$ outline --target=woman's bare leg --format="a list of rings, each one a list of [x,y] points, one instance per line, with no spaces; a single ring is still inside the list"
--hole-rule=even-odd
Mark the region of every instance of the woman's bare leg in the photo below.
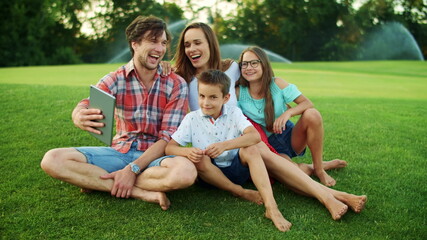
[[[340,219],[346,212],[348,208],[347,203],[352,208],[357,206],[357,202],[361,205],[363,205],[363,196],[359,197],[359,199],[350,194],[330,189],[315,181],[303,172],[294,164],[286,160],[274,153],[272,153],[264,143],[259,143],[257,146],[265,163],[270,176],[287,185],[296,190],[296,191],[305,195],[313,197],[319,200],[329,211],[334,220]],[[359,205],[358,209],[361,209]]]

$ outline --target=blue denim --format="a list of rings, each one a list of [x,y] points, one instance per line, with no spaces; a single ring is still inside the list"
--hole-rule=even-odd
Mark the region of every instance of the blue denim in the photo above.
[[[273,134],[269,136],[268,141],[273,148],[279,153],[288,155],[291,158],[298,156],[303,156],[305,153],[306,149],[305,149],[299,154],[296,153],[292,147],[291,141],[292,133],[292,132],[294,125],[291,121],[288,120],[286,124],[286,129],[280,134]]]
[[[137,144],[135,141],[127,153],[122,153],[110,147],[76,147],[75,149],[84,154],[86,158],[88,163],[95,165],[105,170],[110,173],[116,171],[120,170],[127,166],[130,163],[134,161],[142,155],[144,151],[137,150]],[[175,157],[173,156],[164,156],[151,162],[147,167],[147,168],[156,166],[160,166],[162,160],[169,157]]]

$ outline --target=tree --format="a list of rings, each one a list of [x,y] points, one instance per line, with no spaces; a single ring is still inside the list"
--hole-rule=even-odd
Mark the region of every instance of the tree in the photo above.
[[[316,1],[286,0],[269,0],[261,1],[247,0],[240,3],[237,12],[237,16],[233,19],[220,23],[220,30],[221,40],[228,41],[238,41],[242,39],[249,43],[258,45],[280,54],[294,61],[309,60],[330,60],[337,55],[339,44],[331,43],[331,39],[340,40],[340,27],[337,25],[338,21],[343,21],[344,17],[348,14],[351,1],[346,1],[343,3],[338,3],[333,0]]]
[[[146,16],[152,15],[164,19],[168,24],[183,19],[183,12],[175,3],[167,3],[161,4],[154,0],[146,0],[142,1],[134,0],[109,0],[104,2],[104,4],[95,7],[107,9],[106,11],[98,13],[92,20],[93,28],[97,29],[97,24],[102,23],[103,29],[95,35],[96,38],[86,44],[83,58],[85,62],[107,62],[117,56],[123,55],[125,56],[119,60],[125,61],[129,59],[130,55],[128,50],[128,45],[125,34],[126,27],[139,15]]]
[[[85,0],[66,1],[67,5],[61,1],[43,0],[18,0],[14,1],[2,1],[0,4],[0,10],[3,18],[8,20],[8,24],[2,24],[0,28],[0,66],[17,66],[76,63],[80,61],[78,56],[74,50],[78,43],[75,39],[80,26],[76,16],[77,13],[87,1]]]

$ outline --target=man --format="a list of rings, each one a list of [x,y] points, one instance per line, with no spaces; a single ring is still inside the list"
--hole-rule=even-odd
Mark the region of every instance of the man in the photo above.
[[[159,64],[165,53],[170,37],[165,24],[160,18],[151,17],[137,17],[126,29],[126,33],[132,55],[132,60],[114,72],[107,75],[98,82],[97,87],[111,94],[116,97],[116,134],[111,147],[86,147],[53,149],[47,152],[41,162],[42,169],[48,174],[53,177],[80,187],[85,190],[111,191],[112,196],[124,198],[132,197],[146,201],[158,203],[163,210],[169,209],[170,203],[164,192],[185,188],[193,184],[197,175],[195,167],[187,158],[164,156],[164,149],[183,118],[188,108],[188,88],[184,80],[179,76],[173,73],[168,76],[160,76],[162,69]],[[100,134],[96,128],[104,125],[95,121],[104,118],[99,109],[88,109],[90,99],[83,99],[73,110],[72,117],[74,124],[83,130]]]

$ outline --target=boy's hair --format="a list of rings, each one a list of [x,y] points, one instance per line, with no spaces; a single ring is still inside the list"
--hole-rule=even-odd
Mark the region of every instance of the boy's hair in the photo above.
[[[219,85],[223,94],[223,96],[227,95],[229,93],[230,85],[230,80],[228,76],[224,73],[221,71],[211,69],[213,70],[207,70],[201,73],[201,74],[198,80],[200,84],[201,83],[209,85]]]
[[[133,57],[134,53],[132,46],[132,42],[136,42],[139,43],[143,38],[150,39],[154,37],[159,38],[165,31],[168,42],[170,42],[171,36],[170,32],[167,29],[166,23],[162,19],[152,16],[145,17],[143,16],[139,16],[131,22],[126,29],[126,35],[130,49],[132,57]],[[150,35],[144,36],[148,31]]]

